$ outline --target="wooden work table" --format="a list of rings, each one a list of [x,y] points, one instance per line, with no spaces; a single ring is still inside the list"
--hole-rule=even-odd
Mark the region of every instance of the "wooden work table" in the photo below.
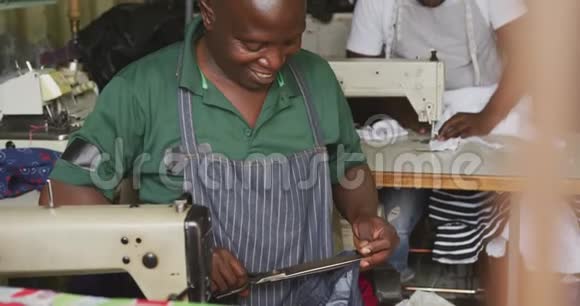
[[[394,187],[494,191],[518,191],[524,182],[521,168],[526,169],[519,162],[518,156],[522,155],[522,141],[514,137],[504,136],[490,136],[482,138],[488,142],[502,145],[500,149],[475,142],[468,142],[460,145],[456,151],[429,152],[426,136],[411,134],[392,141],[380,143],[364,141],[362,147],[368,163],[375,176],[377,187]],[[571,191],[580,194],[580,164],[577,160],[580,155],[580,134],[568,137],[564,149],[566,161],[563,171],[565,178],[564,182]]]
[[[370,167],[374,174],[378,187],[394,187],[494,191],[519,191],[525,183],[524,169],[533,169],[534,165],[526,165],[520,162],[524,161],[526,152],[522,142],[514,137],[484,137],[487,142],[502,144],[502,148],[494,148],[478,143],[464,143],[455,151],[429,152],[424,137],[414,134],[386,143],[363,142],[363,149]],[[571,194],[580,194],[580,133],[566,138],[565,144],[556,145],[562,149],[563,164],[562,175],[566,190]],[[517,305],[518,295],[520,258],[519,252],[509,252],[507,265],[508,273],[508,305]],[[509,237],[510,245],[520,245],[520,205],[512,202]]]

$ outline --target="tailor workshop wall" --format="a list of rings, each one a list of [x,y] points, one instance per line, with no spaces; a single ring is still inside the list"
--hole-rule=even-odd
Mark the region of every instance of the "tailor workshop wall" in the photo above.
[[[14,58],[21,62],[32,59],[40,52],[45,49],[62,47],[71,37],[68,14],[68,0],[59,0],[53,5],[35,6],[26,8],[6,10],[0,10],[0,73],[13,70]],[[143,0],[80,0],[80,7],[81,16],[80,27],[82,28],[113,6],[121,3],[136,2],[143,2]]]
[[[56,5],[37,6],[28,8],[0,11],[0,34],[10,33],[16,35],[28,42],[35,44],[47,40],[56,46],[62,46],[66,41],[70,39],[70,31],[68,17],[68,0],[58,0]],[[81,8],[81,28],[101,14],[116,4],[130,2],[144,2],[137,0],[80,0]]]

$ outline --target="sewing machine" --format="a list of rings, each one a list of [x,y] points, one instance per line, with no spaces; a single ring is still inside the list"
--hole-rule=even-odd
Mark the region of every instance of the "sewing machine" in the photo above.
[[[199,206],[177,203],[173,205],[108,205],[52,207],[17,207],[0,209],[0,245],[5,246],[0,249],[0,278],[40,276],[57,276],[125,272],[130,274],[148,299],[157,300],[186,297],[191,302],[206,302],[209,298],[211,258],[209,244],[211,229],[208,209]]]
[[[81,126],[84,120],[93,109],[96,103],[98,92],[96,84],[89,79],[86,74],[79,69],[77,63],[71,63],[70,67],[59,69],[33,69],[28,63],[28,70],[24,72],[19,72],[0,80],[0,141],[5,142],[11,141],[14,143],[26,140],[30,143],[24,147],[35,146],[31,141],[54,142],[55,147],[63,147],[69,135]]]
[[[333,70],[347,97],[407,97],[410,103],[418,115],[419,121],[427,122],[433,126],[441,119],[444,88],[444,64],[436,59],[436,53],[432,52],[432,60],[360,59],[349,59],[330,61],[330,65]]]

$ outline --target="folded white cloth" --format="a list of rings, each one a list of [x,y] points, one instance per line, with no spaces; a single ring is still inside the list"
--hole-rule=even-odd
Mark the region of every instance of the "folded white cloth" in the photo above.
[[[388,116],[384,116],[382,119],[374,123],[370,126],[366,126],[360,129],[357,129],[357,132],[361,140],[368,141],[382,142],[389,141],[394,141],[396,138],[408,135],[408,131],[401,126],[396,120]]]

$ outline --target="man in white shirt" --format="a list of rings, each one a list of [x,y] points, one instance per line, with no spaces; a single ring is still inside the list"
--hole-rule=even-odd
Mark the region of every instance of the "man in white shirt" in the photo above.
[[[504,119],[520,99],[524,91],[518,72],[523,56],[516,56],[516,47],[523,44],[520,30],[526,8],[522,0],[358,0],[354,13],[352,27],[347,46],[348,57],[404,58],[408,59],[429,58],[431,49],[437,50],[438,58],[445,63],[446,75],[446,90],[452,90],[473,87],[497,85],[497,89],[480,113],[457,113],[444,123],[438,132],[441,139],[487,135],[499,123]],[[397,228],[401,241],[400,247],[391,258],[391,263],[402,275],[403,280],[412,278],[412,272],[407,268],[408,239],[425,206],[429,201],[429,195],[424,191],[409,189],[397,190],[385,188],[382,192],[386,215],[393,219],[391,223]],[[416,113],[395,111],[390,114],[405,127],[423,133],[431,130],[418,123]],[[483,247],[479,246],[470,258],[443,258],[442,262],[452,263],[456,259],[460,262],[466,262],[477,256]],[[446,204],[450,203],[450,193],[444,193],[446,200],[438,202]],[[438,194],[434,193],[430,199],[437,201]],[[470,198],[464,193],[456,199]],[[492,196],[475,194],[474,197]]]

